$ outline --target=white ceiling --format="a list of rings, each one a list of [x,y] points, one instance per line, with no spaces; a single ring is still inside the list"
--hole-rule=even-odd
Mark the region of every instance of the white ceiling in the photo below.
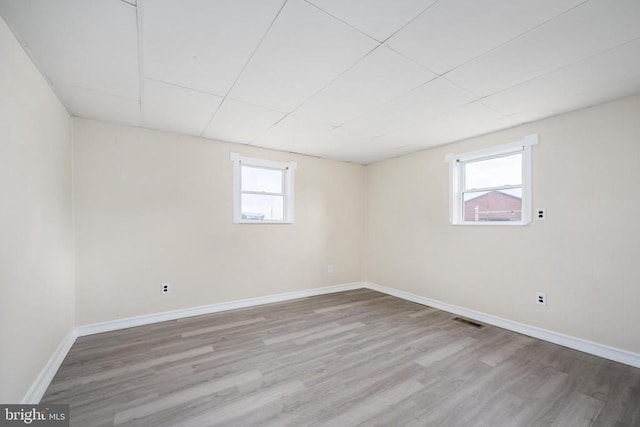
[[[0,13],[72,115],[365,164],[508,127],[640,92],[640,0],[137,0],[0,0]]]

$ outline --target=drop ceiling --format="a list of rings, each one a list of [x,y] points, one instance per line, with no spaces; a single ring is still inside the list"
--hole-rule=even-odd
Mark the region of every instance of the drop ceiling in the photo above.
[[[0,0],[0,13],[71,115],[364,164],[502,129],[640,92],[640,0],[627,0],[126,0]]]

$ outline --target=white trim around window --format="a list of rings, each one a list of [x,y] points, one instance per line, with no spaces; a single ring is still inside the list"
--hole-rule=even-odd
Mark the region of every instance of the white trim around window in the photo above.
[[[449,163],[450,181],[449,197],[450,201],[450,222],[455,225],[506,226],[520,226],[528,224],[531,220],[532,203],[531,158],[531,146],[538,144],[538,134],[533,134],[525,137],[521,140],[510,143],[471,152],[456,154],[450,153],[445,156],[445,162]],[[467,188],[465,182],[465,166],[471,163],[491,160],[514,155],[521,152],[521,182],[514,185],[507,185]],[[520,218],[516,220],[479,220],[477,212],[474,218],[466,218],[465,211],[465,194],[473,193],[478,194],[484,194],[497,191],[507,193],[514,190],[521,191],[521,208],[519,212]]]
[[[294,217],[294,172],[297,168],[297,162],[280,162],[262,159],[240,156],[238,153],[230,152],[230,159],[233,163],[233,222],[237,224],[244,223],[253,223],[286,224],[293,223]],[[266,171],[279,171],[281,174],[282,184],[277,190],[250,189],[242,183],[243,167],[255,169],[263,169]],[[266,216],[261,217],[260,213],[252,215],[243,214],[243,196],[252,197],[250,196],[279,199],[282,200],[282,211],[281,218],[273,219]]]

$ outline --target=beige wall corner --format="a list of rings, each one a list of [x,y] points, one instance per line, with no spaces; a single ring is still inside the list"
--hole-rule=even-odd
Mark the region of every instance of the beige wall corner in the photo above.
[[[637,330],[640,314],[636,306],[640,298],[640,244],[640,227],[635,220],[640,216],[637,188],[640,177],[640,95],[627,98],[460,142],[373,164],[367,167],[368,191],[368,226],[367,281],[507,319],[630,351],[640,353],[640,335]],[[448,165],[443,161],[446,153],[460,153],[514,141],[533,133],[539,134],[540,144],[533,147],[533,208],[547,208],[547,219],[521,227],[451,226],[448,221],[449,200]],[[547,307],[535,304],[535,291],[547,292]]]
[[[242,299],[362,281],[365,205],[365,170],[363,166],[167,133],[74,118],[75,215],[77,324],[81,325]],[[299,163],[295,175],[295,224],[232,224],[232,164],[228,154],[233,151],[245,156]],[[160,295],[161,282],[171,283],[170,295]],[[334,273],[328,273],[328,264],[334,265]]]
[[[50,88],[9,30],[0,18],[0,182],[0,286],[2,294],[0,301],[0,401],[7,404],[20,402],[72,327],[74,322],[72,203],[72,170],[71,119]]]

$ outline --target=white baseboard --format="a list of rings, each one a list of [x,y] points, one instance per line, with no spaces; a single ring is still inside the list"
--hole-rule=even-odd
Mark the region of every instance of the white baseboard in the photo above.
[[[71,329],[50,358],[23,398],[21,404],[35,404],[39,403],[67,354],[78,337],[166,321],[236,309],[315,296],[364,288],[364,284],[360,282],[330,286],[252,298],[165,312],[79,326]]]
[[[361,281],[352,283],[316,288],[246,299],[232,301],[195,307],[127,318],[79,326],[74,329],[77,336],[83,336],[146,325],[160,322],[236,309],[303,298],[319,295],[346,291],[363,288],[364,285]]]
[[[420,304],[432,307],[474,320],[533,337],[628,365],[640,368],[640,354],[635,353],[532,326],[480,312],[449,304],[403,291],[382,286],[368,282],[356,282],[346,284],[317,288],[239,300],[122,319],[79,326],[72,329],[62,341],[23,398],[22,404],[38,404],[77,337],[195,316],[297,299],[326,294],[366,288]]]
[[[38,404],[42,398],[48,387],[75,341],[77,337],[74,328],[65,336],[57,348],[51,356],[21,401],[22,404]]]
[[[488,324],[560,345],[607,359],[640,368],[640,354],[635,353],[548,330],[472,310],[402,291],[378,285],[374,283],[365,282],[364,287],[403,299],[442,310],[477,321]]]

